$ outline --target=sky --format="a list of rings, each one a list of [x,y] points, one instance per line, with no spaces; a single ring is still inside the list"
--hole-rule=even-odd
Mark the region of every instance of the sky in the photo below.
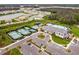
[[[79,4],[79,0],[0,0],[0,4]]]

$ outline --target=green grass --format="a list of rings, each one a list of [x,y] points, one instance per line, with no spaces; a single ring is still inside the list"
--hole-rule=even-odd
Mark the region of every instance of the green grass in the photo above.
[[[0,20],[0,24],[5,24],[6,23],[5,20]]]
[[[3,47],[12,43],[12,39],[6,34],[3,35],[4,38],[0,39],[0,47]]]
[[[14,48],[15,49],[10,50],[10,55],[21,55],[20,51],[18,49]]]
[[[52,40],[55,42],[64,46],[68,46],[66,45],[69,44],[70,40],[66,39],[63,39],[57,36],[56,37],[53,33],[52,38]]]
[[[38,36],[38,38],[43,39],[45,38],[45,35],[42,33],[41,32]]]
[[[71,31],[75,36],[79,37],[79,29],[76,25],[72,25],[74,26],[71,26]]]
[[[43,19],[41,20],[37,20],[37,21],[42,23],[44,25],[48,23],[51,23],[64,26],[67,26],[67,24],[62,23],[56,20],[49,20],[51,19],[47,20],[49,19],[45,20],[47,19]]]
[[[33,26],[35,23],[35,21],[28,21],[30,22],[26,22],[17,24],[6,26],[1,27],[2,29],[2,31],[9,32],[7,31],[16,30],[18,28],[25,26]]]
[[[43,20],[38,20],[36,21],[43,23],[41,24],[53,23],[59,23],[55,20],[47,20],[41,19]]]
[[[22,55],[18,49],[17,48],[13,48],[15,49],[12,49],[6,53],[4,54],[7,55]]]
[[[14,19],[12,19],[12,22],[18,22],[18,20]]]

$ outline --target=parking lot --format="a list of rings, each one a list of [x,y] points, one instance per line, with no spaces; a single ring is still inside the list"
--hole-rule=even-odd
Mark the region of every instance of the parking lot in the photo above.
[[[23,54],[39,55],[39,54],[43,54],[43,55],[49,54],[49,53],[53,55],[57,54],[56,55],[59,55],[60,54],[62,55],[66,54],[66,51],[64,47],[61,46],[58,46],[57,44],[54,43],[54,42],[48,42],[50,40],[50,35],[46,33],[44,33],[45,34],[45,38],[41,40],[41,39],[38,38],[38,36],[41,32],[38,32],[31,35],[30,37],[30,39],[32,39],[32,42],[34,42],[34,43],[32,43],[30,42],[30,44],[28,44],[27,43],[21,46],[21,48],[20,50]],[[41,53],[39,52],[40,49],[42,51]],[[46,51],[48,51],[46,52]],[[48,52],[48,53],[47,53]]]
[[[71,43],[69,47],[67,48],[71,50],[72,51],[68,54],[75,55],[79,55],[79,40],[75,40],[75,38]]]

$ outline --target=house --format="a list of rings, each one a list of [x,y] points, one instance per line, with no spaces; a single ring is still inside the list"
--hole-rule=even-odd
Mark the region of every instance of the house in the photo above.
[[[50,23],[45,26],[43,28],[44,31],[49,32],[52,34],[53,33],[55,33],[55,35],[60,37],[63,38],[67,38],[69,36],[69,32],[68,28],[67,28],[63,26],[51,24]]]

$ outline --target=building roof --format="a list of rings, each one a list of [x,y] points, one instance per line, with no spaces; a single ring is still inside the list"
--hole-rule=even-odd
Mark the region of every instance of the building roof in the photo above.
[[[52,24],[46,24],[49,26],[62,29],[66,30],[69,29],[63,26]]]

